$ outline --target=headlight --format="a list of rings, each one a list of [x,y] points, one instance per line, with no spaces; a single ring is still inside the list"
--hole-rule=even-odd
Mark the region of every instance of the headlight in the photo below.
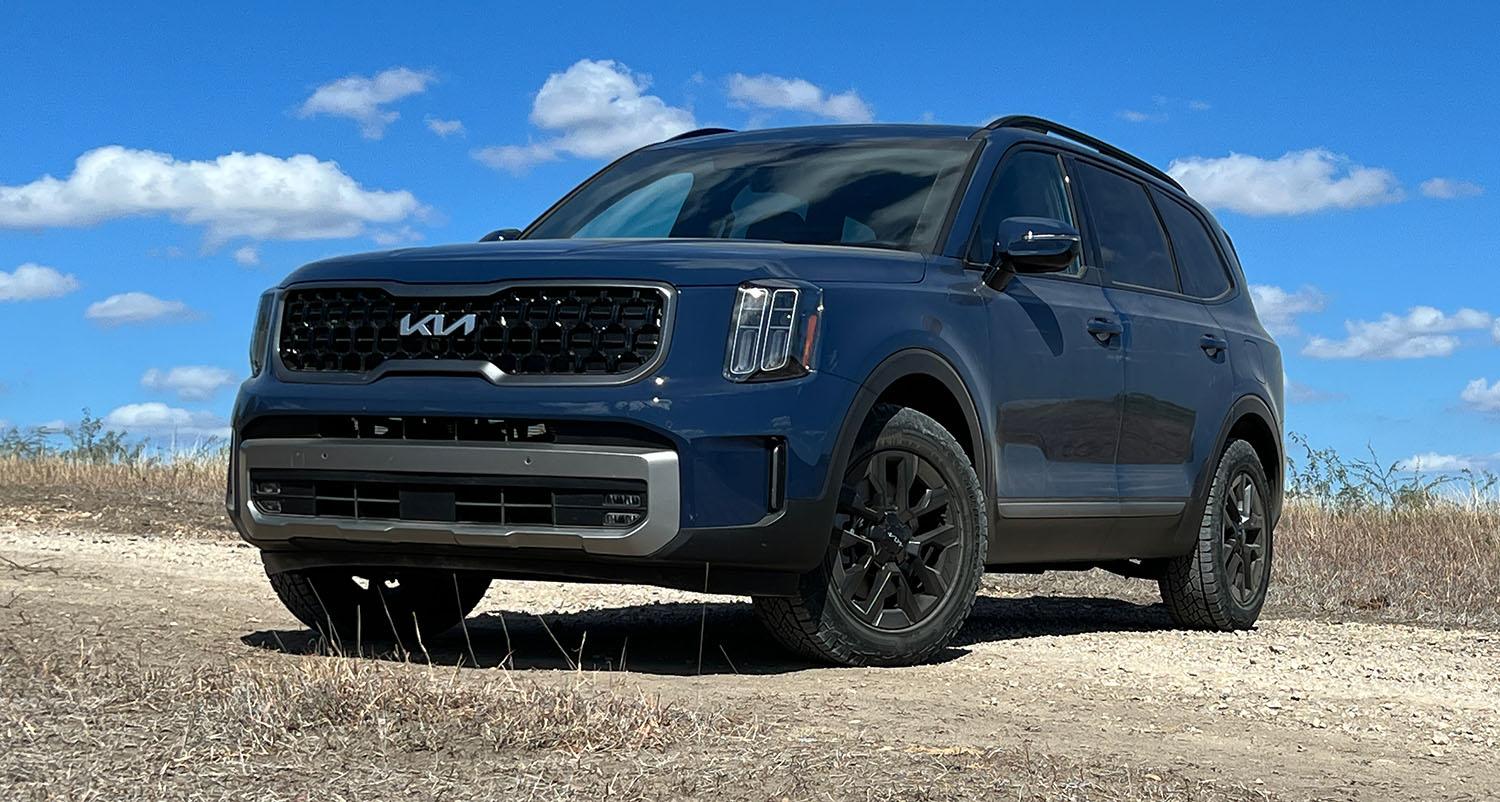
[[[725,377],[733,381],[763,381],[804,376],[815,369],[818,330],[823,309],[821,291],[810,285],[779,281],[742,284],[738,289],[732,315],[724,371]]]
[[[273,289],[260,295],[254,327],[250,341],[249,358],[252,377],[258,375],[263,368],[270,337],[270,325],[276,294]]]

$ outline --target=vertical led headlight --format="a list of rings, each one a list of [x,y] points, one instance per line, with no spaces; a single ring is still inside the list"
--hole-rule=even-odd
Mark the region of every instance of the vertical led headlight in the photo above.
[[[250,341],[249,356],[252,377],[258,375],[263,368],[271,333],[270,328],[276,293],[273,289],[260,295],[252,336]]]
[[[725,376],[734,381],[762,381],[805,376],[815,368],[817,333],[822,310],[821,291],[809,285],[780,281],[768,281],[743,284],[737,290],[725,363]]]

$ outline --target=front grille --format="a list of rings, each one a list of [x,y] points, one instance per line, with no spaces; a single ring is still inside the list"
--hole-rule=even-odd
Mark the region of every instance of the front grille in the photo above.
[[[237,433],[243,441],[272,438],[310,438],[427,441],[541,443],[670,449],[674,446],[667,437],[631,423],[622,421],[594,421],[478,418],[457,416],[321,415],[270,415],[253,419]]]
[[[668,294],[660,288],[595,285],[517,285],[483,296],[400,296],[376,287],[320,287],[288,290],[283,301],[278,346],[281,363],[290,371],[312,373],[366,373],[393,361],[477,361],[490,363],[507,375],[525,376],[588,375],[609,376],[629,374],[651,363],[663,344]],[[473,313],[473,325],[456,325]]]
[[[640,522],[646,511],[647,490],[645,481],[606,479],[595,480],[455,475],[434,476],[313,471],[256,471],[250,472],[251,501],[264,514],[384,521],[442,522],[485,525],[605,528],[627,528]]]

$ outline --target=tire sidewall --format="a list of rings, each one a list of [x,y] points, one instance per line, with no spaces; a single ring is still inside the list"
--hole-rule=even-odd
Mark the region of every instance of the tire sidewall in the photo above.
[[[1211,540],[1209,544],[1214,562],[1214,568],[1219,580],[1216,584],[1219,608],[1227,613],[1234,628],[1242,629],[1251,627],[1257,619],[1265,603],[1274,566],[1274,528],[1270,510],[1269,484],[1259,457],[1245,441],[1235,441],[1226,451],[1215,476],[1214,489],[1209,501],[1211,507],[1205,512],[1209,519]],[[1243,605],[1237,602],[1230,590],[1230,579],[1225,561],[1224,526],[1224,494],[1228,492],[1230,480],[1242,470],[1249,474],[1256,491],[1259,495],[1265,520],[1263,532],[1265,569],[1251,604]]]

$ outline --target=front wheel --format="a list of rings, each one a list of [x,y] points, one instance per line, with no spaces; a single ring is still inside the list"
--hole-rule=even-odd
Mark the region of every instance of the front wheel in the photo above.
[[[1159,582],[1166,608],[1177,626],[1186,628],[1226,631],[1252,628],[1265,602],[1270,579],[1273,541],[1269,486],[1257,452],[1247,441],[1236,440],[1228,445],[1216,469],[1194,549],[1188,554],[1168,561]]]
[[[847,470],[823,565],[801,578],[798,597],[765,597],[754,599],[757,615],[779,642],[813,658],[851,665],[907,665],[924,662],[950,643],[970,613],[982,577],[987,547],[987,526],[982,491],[974,468],[954,437],[931,417],[909,408],[881,405],[875,409]]]

